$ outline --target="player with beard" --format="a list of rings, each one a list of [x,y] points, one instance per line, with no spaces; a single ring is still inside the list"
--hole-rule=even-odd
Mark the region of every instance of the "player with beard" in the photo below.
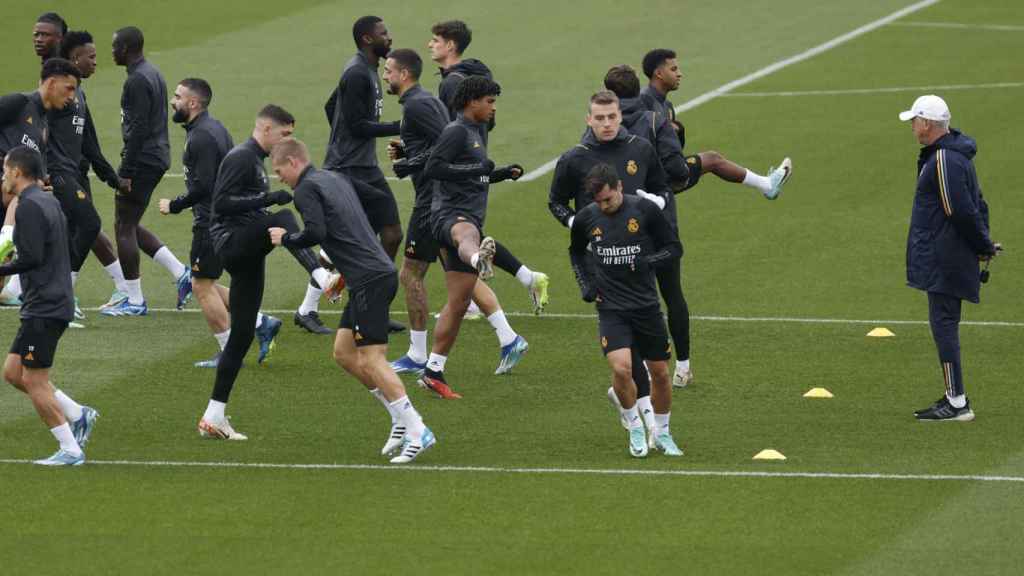
[[[434,181],[426,177],[423,169],[431,150],[448,122],[447,112],[444,104],[421,87],[418,81],[422,71],[422,61],[416,52],[406,49],[391,51],[385,63],[384,74],[388,93],[397,95],[403,108],[401,157],[392,166],[400,177],[411,175],[415,192],[415,204],[409,220],[405,251],[400,277],[405,293],[410,326],[410,345],[408,353],[390,364],[395,371],[420,373],[425,369],[427,360],[427,334],[426,327],[428,308],[424,279],[430,264],[437,260],[439,246],[432,233],[431,220]],[[503,349],[496,374],[507,373],[511,367],[516,333],[504,331],[509,324],[492,290],[484,282],[477,280],[472,299],[484,313],[495,330]]]
[[[515,164],[499,168],[487,156],[487,121],[495,115],[495,102],[501,86],[485,77],[475,76],[462,81],[456,93],[455,102],[461,111],[459,118],[445,127],[431,152],[425,168],[425,178],[436,181],[432,205],[432,224],[435,238],[439,241],[442,263],[445,269],[448,300],[437,322],[432,350],[419,383],[446,398],[458,398],[445,381],[443,371],[478,279],[489,280],[493,275],[494,239],[483,235],[489,184],[520,177],[523,171],[521,166]],[[519,362],[528,348],[526,340],[513,332],[506,322],[497,332],[503,346],[502,359],[498,372],[506,372]]]
[[[432,35],[428,45],[432,60],[440,66],[440,74],[442,78],[438,91],[438,97],[448,108],[449,116],[454,122],[459,112],[454,106],[454,95],[460,83],[466,78],[473,76],[482,76],[493,80],[492,74],[489,68],[479,60],[471,58],[463,58],[463,54],[472,41],[472,31],[464,22],[457,19],[436,23],[431,30]],[[549,279],[547,275],[541,272],[535,272],[526,266],[501,243],[497,243],[494,261],[494,265],[512,275],[527,289],[535,314],[540,314],[549,301],[548,291]],[[488,130],[494,130],[496,120],[490,119],[488,125]]]
[[[384,22],[378,16],[363,16],[353,23],[352,33],[357,52],[344,66],[338,84],[325,105],[325,111],[331,128],[324,168],[341,173],[368,186],[356,186],[356,191],[365,212],[386,253],[394,260],[402,240],[402,231],[398,208],[394,195],[377,161],[375,145],[376,138],[399,135],[400,129],[399,122],[381,122],[383,99],[378,70],[379,63],[389,53],[392,40]],[[405,330],[400,323],[388,321],[392,331]]]
[[[121,101],[123,150],[118,174],[126,181],[124,190],[115,196],[115,230],[118,253],[125,279],[126,299],[100,311],[104,315],[120,317],[142,316],[149,313],[142,291],[139,255],[140,248],[171,274],[177,286],[177,308],[182,309],[191,294],[190,272],[158,237],[140,224],[152,194],[170,165],[170,149],[167,130],[167,86],[160,71],[144,57],[144,38],[141,29],[129,26],[118,30],[113,36],[112,55],[115,64],[126,68],[127,76],[122,89]]]
[[[589,170],[583,188],[593,201],[576,213],[571,224],[570,258],[584,302],[595,302],[598,314],[600,343],[612,372],[613,387],[629,431],[629,451],[633,457],[646,457],[649,447],[636,402],[637,389],[632,379],[632,359],[638,354],[647,363],[652,379],[652,399],[656,424],[652,445],[668,456],[683,456],[670,433],[671,390],[667,362],[671,353],[659,305],[653,270],[681,257],[682,247],[677,235],[661,210],[636,195],[624,195],[622,182],[614,167],[600,162]]]
[[[256,323],[264,292],[266,258],[274,248],[267,233],[268,228],[283,228],[290,232],[297,232],[299,228],[292,211],[284,209],[272,214],[266,210],[271,206],[288,204],[293,197],[285,190],[271,192],[264,162],[274,145],[293,133],[295,120],[293,116],[281,107],[271,104],[259,111],[251,137],[228,152],[218,169],[212,195],[210,235],[216,254],[232,278],[229,299],[231,315],[230,335],[218,364],[214,388],[206,410],[198,425],[200,434],[208,438],[242,440],[247,438],[233,429],[225,414],[225,408],[245,356],[256,334]],[[328,288],[338,281],[338,275],[332,276],[318,265],[316,257],[309,248],[288,248],[289,252],[305,268],[320,287]]]
[[[214,94],[209,83],[200,78],[186,78],[176,86],[171,104],[173,111],[172,120],[184,127],[186,134],[182,163],[185,173],[186,192],[175,199],[159,199],[160,214],[177,214],[190,207],[193,213],[192,244],[190,256],[193,291],[208,325],[218,344],[220,350],[213,358],[195,363],[195,367],[216,368],[230,336],[229,303],[229,289],[217,283],[223,272],[223,265],[215,252],[209,231],[212,206],[212,195],[219,167],[223,159],[234,145],[230,134],[220,121],[209,114],[208,108]],[[262,363],[269,354],[282,323],[279,319],[258,312],[256,322],[256,334],[259,345],[258,363]]]
[[[693,187],[698,183],[702,174],[709,172],[728,182],[739,183],[758,190],[768,199],[774,200],[781,194],[783,186],[792,174],[792,161],[787,156],[777,168],[769,168],[769,176],[762,176],[734,163],[716,151],[704,151],[693,155],[684,156],[689,167],[689,176],[687,180],[674,183],[673,187],[685,190]],[[686,139],[684,126],[677,119],[673,105],[667,98],[669,93],[678,89],[682,78],[675,51],[665,49],[655,49],[647,53],[643,59],[643,71],[651,82],[639,92],[640,102],[644,107],[669,120],[677,133],[681,148],[685,148]]]

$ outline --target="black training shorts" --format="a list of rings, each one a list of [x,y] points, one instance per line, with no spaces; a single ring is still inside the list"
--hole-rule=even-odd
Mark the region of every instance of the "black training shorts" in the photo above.
[[[477,274],[478,270],[469,264],[462,261],[458,253],[458,246],[453,243],[451,231],[456,224],[467,222],[477,227],[481,240],[484,238],[483,232],[478,223],[473,218],[456,213],[441,215],[436,215],[433,219],[433,228],[435,240],[438,242],[439,250],[443,267],[446,272],[457,272]]]
[[[131,190],[128,192],[116,191],[115,202],[131,204],[142,207],[144,211],[148,207],[153,193],[164,175],[164,171],[156,168],[140,167],[131,178]]]
[[[697,185],[701,178],[702,174],[702,162],[699,155],[690,155],[685,157],[685,161],[689,170],[689,176],[682,190],[687,190]]]
[[[373,280],[354,290],[349,289],[349,299],[345,307],[338,328],[352,330],[356,346],[388,344],[389,322],[389,308],[397,292],[398,282],[397,273],[391,272]]]
[[[55,354],[59,340],[68,326],[68,322],[60,320],[47,318],[22,318],[20,327],[9,352],[21,356],[23,366],[32,369],[49,369],[53,364]]]
[[[602,350],[605,355],[612,351],[624,348],[633,348],[644,360],[664,361],[671,357],[667,331],[664,319],[658,306],[645,309],[624,311],[618,310],[598,310],[599,331]]]
[[[204,227],[194,227],[190,255],[191,277],[215,280],[219,279],[223,273],[223,265],[218,255],[216,254],[212,240],[209,234],[209,229]]]
[[[409,218],[407,232],[405,238],[405,258],[427,263],[432,263],[437,260],[439,252],[439,245],[432,232],[431,225],[430,206],[414,208]]]

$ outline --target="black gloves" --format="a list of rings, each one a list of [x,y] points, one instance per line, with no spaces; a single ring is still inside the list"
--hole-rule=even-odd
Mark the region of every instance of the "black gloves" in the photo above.
[[[266,206],[279,205],[285,205],[289,203],[293,200],[293,195],[284,190],[278,190],[268,193],[266,196]]]
[[[404,158],[393,162],[392,168],[396,176],[401,179],[414,173],[418,167],[413,166]]]
[[[491,172],[490,181],[492,183],[496,183],[511,179],[514,181],[519,179],[525,172],[522,166],[517,164],[511,164],[500,168],[496,168]]]

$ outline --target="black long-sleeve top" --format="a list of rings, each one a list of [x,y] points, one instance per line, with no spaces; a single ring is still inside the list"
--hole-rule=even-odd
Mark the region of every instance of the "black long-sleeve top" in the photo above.
[[[51,173],[57,173],[83,179],[87,177],[89,164],[95,165],[97,175],[112,188],[117,188],[118,180],[116,172],[102,155],[83,90],[78,87],[74,101],[63,109],[48,110],[48,122],[49,132],[47,146],[47,165]]]
[[[481,230],[484,224],[490,179],[495,164],[487,157],[487,132],[486,125],[468,121],[461,115],[456,121],[447,124],[430,154],[425,170],[425,177],[436,181],[431,208],[432,217],[436,220],[455,215],[470,217]]]
[[[162,75],[157,68],[146,60],[142,59],[127,68],[128,75],[123,86],[121,100],[122,126],[122,137],[124,144],[121,155],[122,160],[118,172],[122,177],[131,178],[140,166],[165,171],[170,167],[170,152],[167,121],[168,98],[166,84]]]
[[[345,279],[346,285],[350,290],[357,289],[377,278],[395,272],[394,266],[383,249],[368,221],[350,180],[343,174],[325,170],[319,170],[310,165],[302,173],[294,190],[294,202],[304,221],[304,230],[284,236],[282,243],[288,248],[307,248],[319,244]]]
[[[428,208],[431,204],[433,193],[432,181],[426,175],[423,169],[431,151],[449,121],[447,108],[444,103],[419,85],[415,85],[408,90],[398,99],[403,108],[400,136],[405,148],[406,162],[415,167],[411,175],[415,192],[415,208]]]
[[[14,93],[0,97],[0,159],[4,158],[10,149],[20,145],[26,145],[41,153],[45,162],[46,153],[47,115],[40,94],[36,91],[28,93]]]
[[[596,305],[599,310],[636,310],[659,306],[659,302],[653,269],[681,256],[683,251],[681,243],[663,213],[652,203],[637,196],[624,195],[622,204],[614,214],[604,214],[597,204],[590,204],[576,214],[571,230],[570,259],[579,284],[584,293],[596,288]]]
[[[661,196],[666,202],[664,212],[672,227],[676,229],[676,212],[673,194],[669,190],[667,178],[655,148],[646,139],[630,134],[623,126],[616,137],[608,142],[600,142],[588,128],[579,144],[562,155],[557,162],[549,193],[549,210],[558,221],[567,226],[570,218],[592,202],[591,196],[585,189],[585,180],[589,171],[599,163],[605,163],[614,167],[622,181],[624,194],[635,195],[637,189]]]
[[[15,214],[15,227],[13,239],[17,252],[16,258],[9,263],[0,265],[0,276],[20,275],[23,291],[22,298],[23,304],[20,312],[21,318],[47,318],[70,322],[73,316],[74,307],[66,219],[58,201],[52,194],[43,191],[33,184],[21,192],[18,208]]]
[[[170,211],[176,214],[187,208],[192,207],[194,228],[208,228],[210,224],[214,189],[220,164],[234,145],[230,134],[220,121],[204,111],[183,127],[186,131],[186,139],[183,154],[183,165],[185,172],[186,192],[170,202]]]
[[[344,67],[338,84],[325,105],[325,111],[331,126],[331,130],[324,168],[335,171],[343,168],[378,166],[374,140],[379,137],[396,136],[400,131],[400,122],[380,122],[383,100],[377,66],[371,66],[364,54],[359,52]]]
[[[212,207],[210,221],[210,232],[215,248],[219,250],[234,229],[242,227],[258,219],[267,213],[266,208],[270,203],[268,199],[269,181],[263,161],[269,155],[252,137],[231,149],[220,164],[213,190]]]

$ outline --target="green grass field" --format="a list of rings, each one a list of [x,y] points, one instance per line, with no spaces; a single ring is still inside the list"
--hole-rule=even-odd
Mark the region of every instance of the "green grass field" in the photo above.
[[[686,456],[630,459],[624,433],[603,396],[609,380],[590,306],[579,300],[566,255],[567,233],[546,212],[549,177],[492,187],[488,227],[530,266],[553,278],[548,314],[533,318],[525,291],[506,274],[493,282],[514,327],[530,341],[530,353],[510,377],[496,377],[497,342],[486,322],[465,323],[447,377],[465,399],[443,403],[410,384],[410,395],[440,441],[409,468],[393,469],[377,454],[389,424],[380,406],[330,359],[331,339],[302,334],[289,320],[305,289],[299,269],[285,252],[271,255],[265,307],[288,321],[268,366],[247,359],[228,410],[248,443],[203,442],[194,431],[213,384],[213,373],[191,367],[217,347],[198,311],[174,312],[172,279],[144,257],[143,286],[153,313],[142,319],[110,319],[89,312],[86,329],[65,333],[53,372],[53,382],[103,414],[87,451],[92,464],[76,470],[42,470],[24,463],[52,452],[54,442],[26,399],[11,387],[0,388],[0,560],[5,574],[501,573],[894,574],[1016,574],[1024,558],[1024,455],[1019,414],[1024,311],[1021,301],[1024,200],[1016,196],[1017,111],[1024,87],[1024,6],[1010,0],[943,0],[684,111],[689,152],[714,149],[759,172],[791,155],[795,174],[778,202],[711,176],[679,198],[685,290],[692,312],[694,386],[674,394],[673,428]],[[352,49],[350,23],[368,10],[385,18],[398,46],[425,50],[431,23],[455,16],[471,23],[475,40],[466,55],[485,60],[503,86],[491,157],[535,169],[574,144],[583,128],[586,101],[611,65],[626,62],[638,68],[644,51],[660,45],[679,50],[684,78],[677,105],[892,14],[912,0],[738,2],[445,3],[263,2],[61,2],[6,5],[0,94],[34,87],[38,68],[28,33],[39,11],[53,8],[97,37],[101,69],[85,85],[107,157],[114,163],[120,149],[117,102],[124,74],[109,58],[109,37],[121,25],[136,24],[146,32],[147,51],[169,82],[200,75],[214,85],[213,111],[242,142],[259,107],[276,101],[297,115],[297,133],[321,159],[328,133],[322,106]],[[978,306],[966,306],[961,334],[966,385],[978,420],[969,424],[921,424],[910,415],[942,393],[924,294],[905,287],[904,254],[919,146],[896,114],[927,91],[941,94],[952,108],[953,124],[979,140],[977,164],[995,239],[1006,245]],[[183,259],[189,254],[190,218],[158,215],[155,202],[144,221]],[[83,307],[104,302],[112,286],[92,259],[78,285]],[[181,128],[171,126],[173,166],[155,196],[181,194]],[[112,232],[112,195],[93,181],[106,231]],[[0,341],[10,342],[18,326],[16,310],[0,311]],[[409,182],[391,182],[405,217],[413,200]],[[428,276],[433,309],[444,299],[441,273]],[[801,394],[818,385],[834,392],[834,400],[807,400]],[[752,461],[766,447],[784,452],[786,462]],[[392,340],[391,357],[401,356],[409,342],[403,334]],[[864,337],[875,326],[888,326],[896,338]],[[400,106],[388,96],[384,117],[398,118]],[[336,323],[340,309],[323,303],[326,321]],[[423,84],[433,91],[439,77],[424,73]]]

